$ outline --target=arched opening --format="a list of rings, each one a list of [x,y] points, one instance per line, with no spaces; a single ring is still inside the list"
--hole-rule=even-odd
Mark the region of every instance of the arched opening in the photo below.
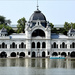
[[[21,46],[21,48],[24,48],[24,43],[22,41]]]
[[[46,43],[44,41],[42,44],[42,48],[46,48]]]
[[[5,43],[3,41],[2,46],[2,48],[5,48]]]
[[[35,52],[32,52],[32,57],[36,57],[35,54],[36,56]]]
[[[58,56],[57,52],[54,52],[53,51],[52,56]]]
[[[55,49],[56,47],[57,49],[55,41],[53,45]]]
[[[57,45],[55,41],[52,45],[52,48],[58,48],[58,43]]]
[[[70,46],[70,48],[75,48],[75,43],[73,42]]]
[[[70,56],[73,57],[75,57],[75,52],[73,52],[75,51],[71,52]]]
[[[25,57],[25,53],[23,52],[21,52],[20,55],[20,57]]]
[[[45,57],[45,52],[42,52],[42,57]]]
[[[6,58],[7,57],[7,53],[5,52],[1,52],[0,56],[2,57],[0,58]]]
[[[12,57],[16,57],[16,53],[14,52],[12,52],[10,56]]]
[[[37,43],[37,48],[40,48],[40,42]]]
[[[26,45],[22,42],[23,43],[19,44],[19,48],[26,48]]]
[[[61,48],[67,48],[67,44],[66,44],[63,42],[60,47]]]
[[[64,52],[62,52],[61,55],[62,56],[66,57],[68,55]]]
[[[12,43],[12,48],[15,48],[15,43]]]
[[[72,48],[75,48],[75,43],[73,41],[72,46]]]
[[[65,43],[63,41],[62,46],[62,48],[65,48]]]
[[[17,48],[17,45],[13,42],[10,46],[10,48]]]
[[[39,29],[38,29],[34,31],[33,30],[32,37],[33,37],[42,36],[40,37],[45,37],[45,32],[43,30]]]
[[[35,48],[35,44],[36,43],[32,42],[32,48]]]

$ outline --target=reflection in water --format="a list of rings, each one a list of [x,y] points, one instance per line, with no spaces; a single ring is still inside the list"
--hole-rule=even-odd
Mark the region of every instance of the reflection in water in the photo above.
[[[75,61],[74,59],[70,60],[72,59],[51,59],[47,58],[43,59],[41,58],[31,59],[17,58],[11,58],[13,59],[7,58],[9,59],[0,59],[0,75],[75,75]]]
[[[75,68],[75,60],[73,59],[49,59],[47,58],[43,59],[41,58],[31,59],[17,58],[12,59],[14,58],[11,59],[9,58],[7,59],[0,59],[0,67],[27,67],[40,68],[44,68],[44,69],[48,68],[46,69],[51,68]]]

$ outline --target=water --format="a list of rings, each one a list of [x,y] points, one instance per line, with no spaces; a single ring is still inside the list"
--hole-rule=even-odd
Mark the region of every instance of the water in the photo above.
[[[43,58],[29,59],[17,58],[13,59],[15,58],[11,59],[9,58],[7,59],[0,59],[0,75],[75,75],[75,60],[73,59],[69,60],[71,59],[48,59],[50,58],[42,59]]]

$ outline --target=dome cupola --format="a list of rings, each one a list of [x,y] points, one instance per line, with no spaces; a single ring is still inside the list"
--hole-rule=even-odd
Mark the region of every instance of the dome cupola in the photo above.
[[[46,27],[47,23],[46,22],[46,18],[42,12],[41,14],[41,11],[39,9],[35,11],[34,12],[31,16],[29,20],[30,26],[31,28],[36,25],[37,21],[39,20],[42,26]]]
[[[36,10],[38,11],[34,11],[34,12],[31,16],[29,20],[30,21],[39,20],[37,19],[41,20],[46,21],[46,18],[43,13],[42,14],[40,10]]]

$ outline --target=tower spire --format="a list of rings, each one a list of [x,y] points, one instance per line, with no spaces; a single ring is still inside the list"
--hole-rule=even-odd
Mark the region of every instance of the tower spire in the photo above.
[[[37,1],[37,10],[39,10],[39,9],[38,6],[39,8],[38,1],[38,0]]]

